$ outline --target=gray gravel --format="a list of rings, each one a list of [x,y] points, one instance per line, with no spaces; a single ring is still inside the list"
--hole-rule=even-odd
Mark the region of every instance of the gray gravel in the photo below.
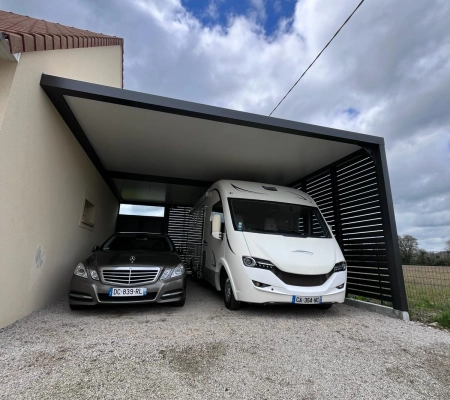
[[[235,313],[225,309],[220,295],[206,285],[189,283],[187,304],[184,308],[156,305],[145,307],[118,307],[77,312],[70,312],[67,302],[63,300],[29,316],[0,331],[0,399],[139,399],[143,398],[194,399],[218,398],[253,399],[450,399],[450,333],[416,323],[407,323],[343,305],[325,311],[299,306],[248,306]]]

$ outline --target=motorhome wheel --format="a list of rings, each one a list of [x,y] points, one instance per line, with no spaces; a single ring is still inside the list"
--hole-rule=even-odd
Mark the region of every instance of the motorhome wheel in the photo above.
[[[224,301],[226,308],[232,310],[236,310],[240,308],[241,304],[241,302],[236,300],[234,296],[232,288],[230,279],[227,276],[224,287]]]

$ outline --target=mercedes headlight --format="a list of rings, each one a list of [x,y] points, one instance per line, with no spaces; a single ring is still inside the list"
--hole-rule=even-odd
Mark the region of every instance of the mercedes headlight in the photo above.
[[[160,278],[160,280],[164,280],[170,277],[171,273],[172,273],[172,269],[165,269],[162,274]]]
[[[91,278],[95,280],[99,280],[99,277],[97,271],[92,269],[89,269],[89,271]]]
[[[171,277],[175,277],[183,275],[185,271],[183,264],[179,264],[173,271],[171,275]]]
[[[79,263],[76,267],[74,271],[74,275],[85,278],[88,278],[87,270],[84,265],[83,263]]]

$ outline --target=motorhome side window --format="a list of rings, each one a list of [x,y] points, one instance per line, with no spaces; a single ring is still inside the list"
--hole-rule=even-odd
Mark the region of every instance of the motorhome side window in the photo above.
[[[213,216],[216,215],[220,215],[221,221],[221,233],[224,233],[224,219],[223,206],[221,201],[220,200],[212,206],[210,218],[211,229],[210,232],[212,232],[212,226]]]
[[[324,220],[317,208],[303,205],[244,199],[229,199],[230,206],[234,229],[238,231],[254,232],[258,233],[290,235],[303,237],[330,238],[332,237]]]

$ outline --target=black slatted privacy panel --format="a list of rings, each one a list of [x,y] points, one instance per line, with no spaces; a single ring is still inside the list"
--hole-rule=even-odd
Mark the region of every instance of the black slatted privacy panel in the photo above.
[[[383,229],[379,189],[374,162],[367,152],[359,152],[353,157],[349,157],[344,161],[334,164],[324,171],[315,176],[308,177],[297,186],[298,189],[306,191],[317,203],[328,224],[331,226],[341,248],[348,265],[348,278],[347,293],[374,299],[384,302],[392,302],[391,287],[388,270],[384,227]]]
[[[189,214],[191,208],[187,207],[171,207],[169,210],[168,233],[169,236],[172,240],[177,248],[183,250],[183,254],[181,257],[186,267],[189,267],[188,262],[188,239],[191,244],[201,244],[203,237],[203,223],[193,223],[194,216]]]
[[[348,265],[348,293],[376,299],[385,302],[392,302],[391,288],[388,270],[384,228],[382,222],[382,218],[379,189],[374,162],[368,154],[363,154],[358,157],[336,167],[336,175],[338,195],[338,206],[340,214],[342,233],[342,242],[341,246]]]
[[[327,222],[335,234],[335,218],[333,205],[332,184],[331,179],[331,175],[330,171],[327,171],[318,176],[312,178],[306,181],[306,186],[305,191],[314,199]],[[317,221],[316,224],[317,227]]]

